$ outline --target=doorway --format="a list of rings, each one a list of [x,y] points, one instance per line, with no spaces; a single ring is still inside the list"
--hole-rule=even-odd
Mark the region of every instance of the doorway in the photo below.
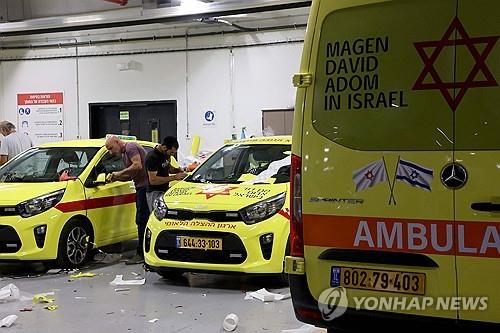
[[[155,142],[159,142],[166,136],[177,136],[177,110],[176,101],[152,101],[148,102],[138,102],[94,103],[89,103],[90,125],[90,138],[103,138],[108,134],[134,135],[139,140]]]

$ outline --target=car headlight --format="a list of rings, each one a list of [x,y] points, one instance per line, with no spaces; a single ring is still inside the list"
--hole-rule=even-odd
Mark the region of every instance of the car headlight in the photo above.
[[[30,217],[41,213],[53,207],[60,202],[64,194],[65,190],[64,189],[54,192],[32,199],[23,202],[17,205],[17,208],[21,216],[24,218]]]
[[[283,193],[278,195],[247,207],[240,210],[240,213],[245,223],[252,224],[260,222],[267,219],[277,213],[284,206],[286,195]]]
[[[163,195],[162,195],[155,200],[153,206],[154,214],[157,219],[161,221],[162,220],[165,218],[168,210],[168,208],[164,201]]]

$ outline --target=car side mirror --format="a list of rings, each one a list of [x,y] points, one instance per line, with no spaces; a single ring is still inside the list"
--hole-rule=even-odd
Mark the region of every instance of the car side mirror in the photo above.
[[[99,186],[107,184],[106,183],[106,174],[104,173],[100,173],[97,177],[97,179],[92,183],[96,186]]]

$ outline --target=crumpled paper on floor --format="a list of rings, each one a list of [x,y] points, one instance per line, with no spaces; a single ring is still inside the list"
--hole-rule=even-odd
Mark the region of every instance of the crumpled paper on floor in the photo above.
[[[0,303],[15,301],[27,301],[31,300],[31,297],[28,297],[21,295],[21,292],[18,287],[13,284],[8,284],[8,285],[0,289]]]
[[[94,273],[88,272],[84,273],[80,272],[79,273],[74,275],[70,275],[70,279],[88,278],[92,278],[97,275]]]
[[[131,280],[123,280],[123,275],[116,275],[115,279],[114,280],[110,282],[110,284],[115,286],[134,285],[144,285],[145,283],[145,278],[141,279]]]
[[[325,329],[318,328],[312,325],[310,325],[306,324],[308,325],[303,325],[302,327],[297,329],[283,330],[280,332],[285,333],[327,333],[327,330]]]
[[[17,320],[18,316],[16,315],[10,315],[4,318],[0,321],[0,327],[9,327]]]
[[[292,296],[289,294],[282,294],[272,293],[268,291],[264,288],[254,292],[247,292],[245,298],[244,297],[245,300],[258,299],[262,301],[263,302],[270,302],[279,301],[290,298]]]

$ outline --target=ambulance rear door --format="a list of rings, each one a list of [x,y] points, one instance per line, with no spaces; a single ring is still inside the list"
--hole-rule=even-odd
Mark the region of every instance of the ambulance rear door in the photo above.
[[[317,298],[325,290],[332,287],[346,287],[350,308],[355,306],[354,297],[414,296],[422,302],[423,297],[456,296],[456,271],[455,260],[453,191],[445,187],[439,180],[440,169],[453,162],[453,114],[437,89],[436,80],[454,83],[454,35],[447,31],[456,14],[457,0],[423,0],[414,1],[323,1],[319,11],[317,32],[312,49],[318,50],[311,67],[315,87],[307,91],[313,104],[306,109],[302,147],[302,186],[305,254],[307,281],[312,295]],[[457,319],[457,310],[439,311],[433,306],[422,309],[405,310],[402,306],[385,309],[371,303],[371,309]]]
[[[458,0],[458,16],[454,28],[457,34],[457,63],[454,108],[456,138],[455,169],[451,165],[444,169],[442,177],[445,183],[455,189],[455,213],[458,231],[457,266],[458,296],[464,297],[459,315],[460,319],[500,323],[500,294],[498,284],[500,273],[500,112],[500,91],[498,83],[500,82],[500,18],[500,2],[496,0]],[[487,297],[487,308],[485,305],[483,297]]]

